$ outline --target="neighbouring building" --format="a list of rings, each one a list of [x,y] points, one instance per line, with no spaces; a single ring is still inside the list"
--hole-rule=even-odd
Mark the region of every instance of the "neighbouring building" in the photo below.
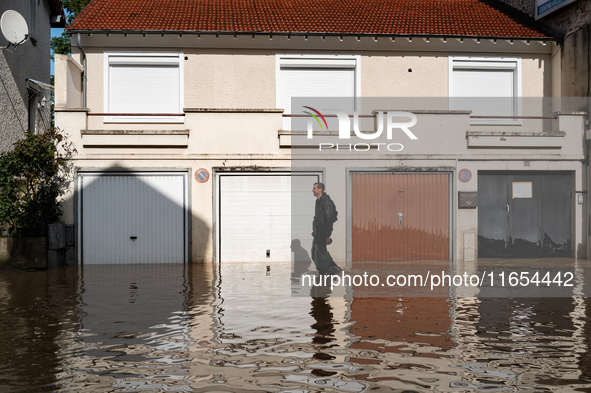
[[[589,10],[591,6],[591,0],[568,0],[557,2],[541,0],[532,1],[514,0],[502,0],[506,3],[525,13],[558,32],[562,36],[559,44],[561,48],[560,56],[561,64],[561,88],[560,95],[564,97],[582,97],[589,98],[591,94],[590,66],[591,62],[591,14]],[[589,104],[585,101],[587,111]]]
[[[50,89],[50,27],[65,27],[65,18],[61,0],[3,0],[0,4],[0,16],[10,9],[17,12],[26,20],[30,38],[20,46],[0,50],[0,151],[10,150],[15,142],[20,139],[28,132],[41,132],[51,125],[50,108],[51,102]],[[9,43],[0,33],[0,47],[7,47]]]
[[[560,70],[556,72],[561,87],[559,92],[555,93],[555,96],[568,97],[578,97],[573,102],[573,108],[589,113],[591,109],[591,16],[589,10],[591,6],[591,0],[568,0],[557,2],[541,0],[532,1],[514,0],[502,0],[506,3],[543,23],[556,31],[562,37],[557,43],[560,47],[560,60],[559,64]],[[588,176],[585,181],[590,181]]]
[[[586,257],[588,225],[585,114],[574,104],[556,99],[562,90],[559,37],[527,17],[493,1],[455,0],[451,2],[375,0],[364,2],[321,0],[313,3],[267,0],[234,2],[146,0],[115,1],[93,0],[67,30],[72,36],[72,56],[56,56],[56,125],[69,133],[77,148],[75,181],[64,203],[64,222],[75,225],[78,264],[116,263],[288,261],[309,251],[314,201],[311,191],[314,181],[324,182],[339,211],[330,252],[340,264],[363,261],[462,260],[491,257]]]

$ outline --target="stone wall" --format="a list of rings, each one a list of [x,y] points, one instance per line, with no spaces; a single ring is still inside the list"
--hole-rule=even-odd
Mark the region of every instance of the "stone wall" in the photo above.
[[[576,31],[591,23],[591,0],[578,0],[552,13],[541,18],[539,21],[552,28],[561,32],[566,35],[571,34]],[[535,15],[535,0],[501,0],[505,3],[525,13],[533,18]]]
[[[37,238],[0,238],[0,269],[17,269],[40,268],[47,268],[47,238],[43,237]]]

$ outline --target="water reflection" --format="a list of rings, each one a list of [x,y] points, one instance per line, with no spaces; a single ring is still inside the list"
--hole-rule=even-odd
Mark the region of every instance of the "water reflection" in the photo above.
[[[289,264],[254,263],[215,265],[152,265],[71,267],[50,271],[0,271],[0,391],[93,392],[173,391],[222,392],[367,392],[371,391],[414,392],[441,391],[591,391],[591,358],[588,353],[590,330],[588,322],[591,306],[588,298],[362,298],[349,293],[335,294],[326,288],[316,288],[306,297],[292,297],[290,281],[294,272]]]

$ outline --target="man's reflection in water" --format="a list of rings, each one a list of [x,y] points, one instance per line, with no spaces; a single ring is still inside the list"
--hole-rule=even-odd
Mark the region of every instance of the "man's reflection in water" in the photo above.
[[[331,360],[335,357],[327,353],[322,352],[322,350],[330,347],[329,343],[335,340],[332,307],[328,300],[331,293],[330,285],[328,286],[312,286],[310,289],[310,295],[312,299],[310,315],[317,321],[311,327],[317,331],[312,340],[313,346],[319,351],[312,357],[319,360]],[[304,274],[310,274],[310,269],[312,261],[307,250],[302,247],[300,239],[293,239],[291,243],[291,250],[294,254],[293,271],[291,278],[293,284],[301,285],[301,276]],[[313,369],[312,374],[316,376],[328,376],[336,374],[335,372],[318,369]]]
[[[313,358],[319,360],[332,360],[336,357],[321,351],[332,347],[329,343],[335,341],[334,333],[335,331],[333,320],[332,306],[330,304],[329,299],[331,292],[330,286],[312,286],[310,293],[312,299],[310,315],[317,321],[311,327],[317,331],[312,340],[313,345],[319,351],[314,354]],[[313,369],[312,374],[318,376],[328,376],[336,374],[336,372],[318,369]]]
[[[311,327],[317,331],[312,340],[313,343],[318,352],[314,354],[313,358],[319,360],[331,360],[335,357],[327,353],[322,352],[322,349],[329,348],[329,343],[335,340],[332,307],[328,300],[331,293],[330,286],[312,286],[310,289],[310,295],[312,299],[310,315],[317,321]],[[293,271],[291,277],[292,283],[301,284],[301,278],[302,274],[310,274],[310,269],[312,261],[307,250],[302,247],[300,239],[293,239],[291,243],[291,250],[294,254]],[[328,376],[336,374],[336,372],[318,369],[313,369],[312,374],[316,376]]]

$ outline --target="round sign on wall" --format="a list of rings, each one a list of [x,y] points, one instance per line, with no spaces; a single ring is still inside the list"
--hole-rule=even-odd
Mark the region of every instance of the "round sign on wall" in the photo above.
[[[461,182],[466,183],[470,181],[472,177],[472,174],[470,170],[463,168],[465,169],[461,169],[458,174],[458,177]]]
[[[198,183],[204,183],[208,181],[209,177],[209,172],[205,169],[203,168],[199,168],[195,173],[195,177]]]

